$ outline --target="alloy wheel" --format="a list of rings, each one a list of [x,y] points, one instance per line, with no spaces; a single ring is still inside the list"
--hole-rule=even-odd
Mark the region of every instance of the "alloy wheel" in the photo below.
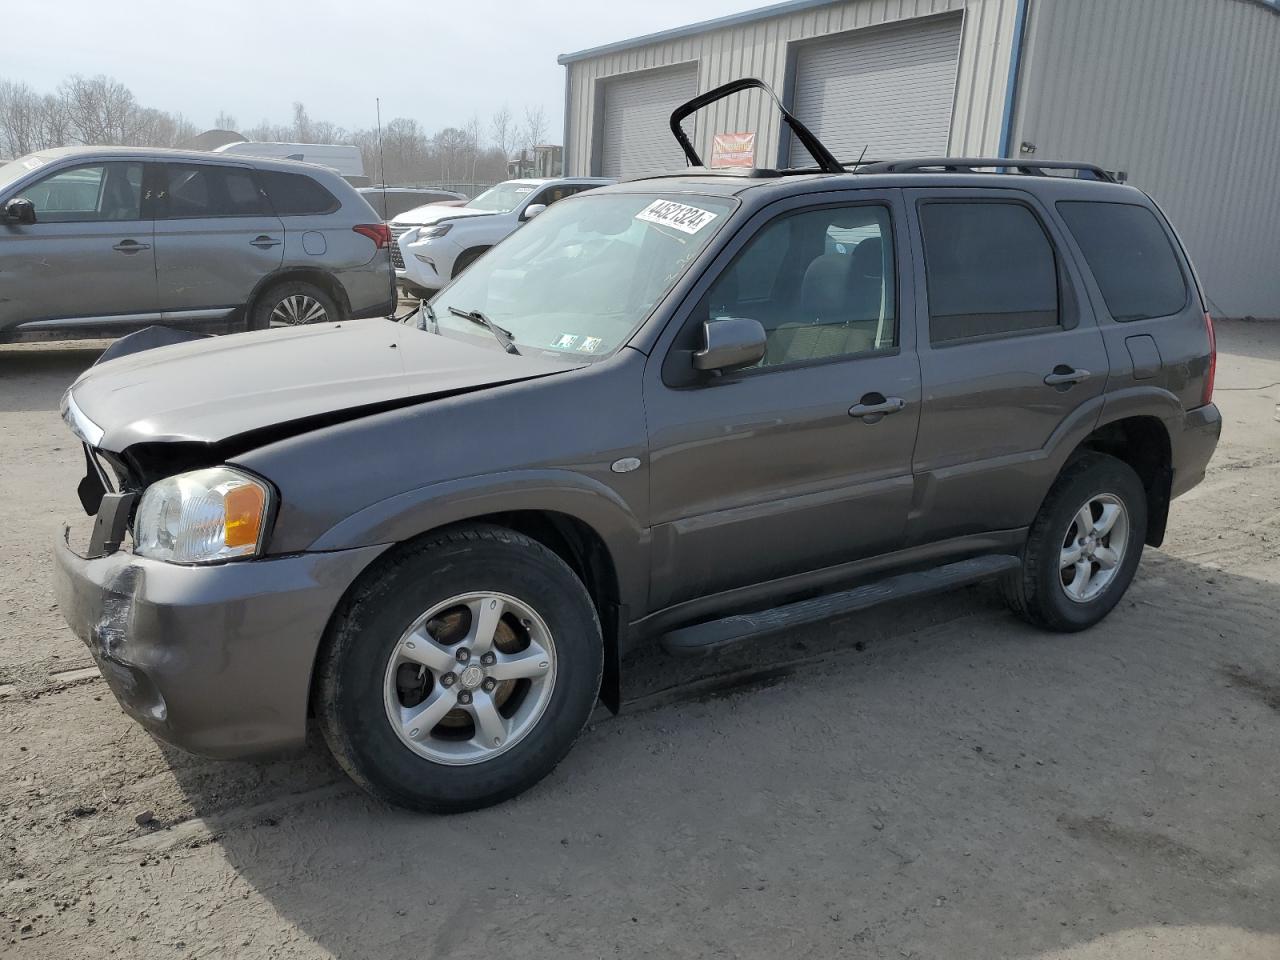
[[[556,678],[555,645],[549,629],[534,609],[522,601],[504,594],[484,592],[458,595],[433,606],[404,632],[389,658],[384,687],[385,714],[397,736],[407,747],[428,760],[446,765],[467,765],[485,762],[511,749],[531,732],[546,710]]]
[[[292,325],[299,325],[323,322],[328,319],[326,309],[319,301],[305,294],[294,294],[283,299],[276,305],[270,316],[271,322]]]
[[[1060,579],[1063,591],[1075,603],[1088,603],[1100,596],[1116,577],[1126,552],[1129,532],[1129,517],[1123,502],[1113,494],[1098,494],[1086,501],[1072,517],[1062,543],[1060,554]]]

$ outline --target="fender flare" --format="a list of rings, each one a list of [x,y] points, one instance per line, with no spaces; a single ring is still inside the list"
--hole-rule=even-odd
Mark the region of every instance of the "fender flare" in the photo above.
[[[371,504],[334,525],[308,546],[309,551],[334,551],[369,545],[403,542],[448,525],[493,515],[522,511],[562,514],[581,522],[595,532],[610,555],[618,580],[619,602],[634,609],[647,601],[649,532],[622,497],[606,485],[584,474],[558,469],[528,469],[459,479],[426,485]]]

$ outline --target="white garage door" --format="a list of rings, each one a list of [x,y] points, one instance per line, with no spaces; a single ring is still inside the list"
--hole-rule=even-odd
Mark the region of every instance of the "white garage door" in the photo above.
[[[946,155],[960,40],[960,17],[946,18],[882,29],[862,30],[802,47],[797,55],[794,112],[841,161],[857,160],[865,146],[867,160]],[[811,166],[813,162],[799,142],[792,137],[790,162],[794,166]]]
[[[647,71],[610,80],[604,83],[601,176],[625,178],[676,171],[686,167],[685,158],[670,131],[668,118],[674,109],[697,94],[697,64],[677,68]],[[692,121],[685,121],[691,135]]]

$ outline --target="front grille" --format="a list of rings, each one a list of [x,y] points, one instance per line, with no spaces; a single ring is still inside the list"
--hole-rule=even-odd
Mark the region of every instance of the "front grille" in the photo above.
[[[398,225],[390,224],[391,242],[390,246],[391,256],[391,261],[394,268],[399,269],[404,269],[405,265],[401,249],[399,245],[399,240],[401,236],[413,227],[409,225]]]

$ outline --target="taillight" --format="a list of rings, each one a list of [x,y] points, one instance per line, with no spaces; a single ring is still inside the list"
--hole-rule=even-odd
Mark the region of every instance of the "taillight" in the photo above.
[[[353,226],[353,231],[367,237],[373,241],[377,249],[382,249],[391,243],[391,234],[389,226],[383,222],[377,224],[364,224]]]
[[[1212,400],[1216,371],[1217,352],[1214,325],[1210,315],[1206,310],[1205,321],[1209,344],[1209,357],[1207,370],[1202,393],[1202,405],[1208,405]]]

